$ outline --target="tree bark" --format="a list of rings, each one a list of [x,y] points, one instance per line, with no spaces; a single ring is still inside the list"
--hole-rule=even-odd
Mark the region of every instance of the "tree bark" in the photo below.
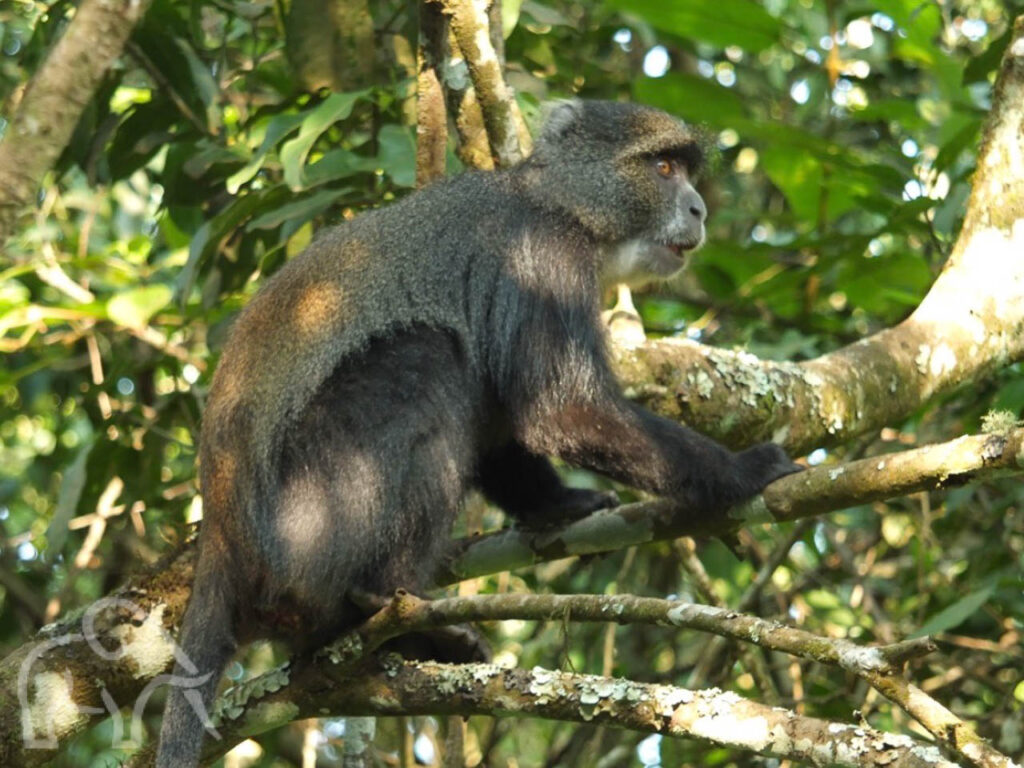
[[[106,72],[121,53],[134,27],[149,7],[151,0],[83,0],[64,33],[30,81],[0,146],[0,248],[6,242],[20,213],[32,203],[45,175],[53,166],[70,139],[83,111],[97,90]]]
[[[681,688],[541,669],[506,669],[490,664],[453,665],[407,662],[388,655],[379,664],[353,670],[320,662],[292,675],[291,686],[264,697],[252,710],[253,717],[238,716],[236,721],[224,723],[225,745],[211,744],[204,757],[211,759],[223,752],[223,748],[255,728],[254,718],[291,710],[296,718],[310,716],[325,706],[338,713],[463,715],[502,713],[508,715],[610,725],[640,732],[682,737],[817,766],[843,766],[900,768],[955,768],[955,764],[943,758],[937,748],[904,736],[884,733],[867,726],[848,725],[802,716],[783,708],[766,706],[717,689],[694,691]]]
[[[446,13],[450,14],[454,35],[467,64],[477,98],[483,113],[483,119],[492,153],[499,167],[508,167],[521,160],[529,148],[521,146],[518,124],[518,110],[512,90],[505,82],[498,55],[491,42],[488,19],[488,0],[443,0]]]
[[[444,176],[447,144],[447,114],[444,91],[442,84],[444,68],[447,56],[448,23],[438,3],[428,0],[419,0],[419,35],[417,51],[417,131],[416,182],[418,187],[422,187]]]

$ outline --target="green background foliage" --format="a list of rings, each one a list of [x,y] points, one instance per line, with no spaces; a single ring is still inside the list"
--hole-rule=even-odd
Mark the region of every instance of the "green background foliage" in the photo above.
[[[196,504],[195,441],[204,398],[228,323],[264,279],[309,242],[316,230],[408,193],[415,179],[415,13],[407,2],[371,3],[374,56],[357,83],[341,91],[304,91],[285,50],[289,2],[227,0],[157,1],[86,111],[66,152],[0,264],[0,648],[8,653],[53,615],[86,604],[187,536]],[[993,79],[1018,2],[743,0],[522,1],[505,4],[507,73],[530,120],[544,99],[573,95],[634,100],[658,106],[702,126],[718,154],[701,187],[710,207],[709,239],[688,277],[637,299],[649,329],[787,360],[809,359],[899,321],[920,301],[947,255],[962,218]],[[806,526],[754,610],[823,634],[886,643],[920,632],[938,633],[944,653],[914,667],[916,680],[1010,755],[1024,749],[1022,655],[1024,496],[1018,481],[913,498],[841,512]],[[584,671],[685,684],[708,638],[656,628],[506,622],[486,628],[499,658]],[[468,738],[487,765],[762,765],[765,761],[704,746],[585,726],[472,718]],[[473,589],[697,596],[667,542],[604,557],[566,561],[476,581]],[[1016,364],[881,433],[812,460],[835,461],[974,431],[988,409],[1024,410],[1024,374]],[[847,722],[856,708],[879,729],[907,730],[907,718],[837,670],[768,655],[781,704]],[[68,19],[73,4],[18,1],[0,6],[0,92],[6,111]],[[766,526],[743,534],[741,557],[715,541],[702,544],[699,554],[721,596],[733,603],[790,526]],[[411,737],[424,755],[438,723],[420,718],[380,722],[378,748],[394,754]],[[109,725],[80,737],[59,765],[109,764]],[[706,681],[764,701],[767,696],[731,652]],[[295,765],[293,728],[262,738],[262,765]],[[236,678],[262,671],[279,649],[254,649],[231,669]],[[473,503],[463,529],[500,525],[500,513]],[[321,750],[325,760],[337,749],[339,726],[326,721]],[[79,287],[70,289],[49,271],[57,267]],[[101,525],[103,535],[92,549],[85,534]],[[578,484],[606,483],[574,471]]]

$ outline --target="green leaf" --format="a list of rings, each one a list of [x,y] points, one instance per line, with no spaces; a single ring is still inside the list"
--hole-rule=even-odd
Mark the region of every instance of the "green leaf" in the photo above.
[[[891,230],[901,226],[906,226],[918,221],[928,211],[935,207],[936,199],[923,196],[913,200],[902,202],[891,212],[887,228]]]
[[[955,628],[973,615],[986,604],[995,590],[996,585],[992,584],[983,588],[970,593],[933,616],[916,631],[910,635],[911,638],[937,634]]]
[[[761,164],[768,176],[785,195],[795,213],[807,223],[817,222],[821,214],[820,208],[824,202],[826,216],[830,220],[858,207],[858,197],[871,197],[879,195],[878,180],[872,172],[874,167],[850,169],[846,162],[833,162],[831,157],[824,161],[796,146],[784,145],[763,149],[760,156]],[[842,158],[840,153],[835,159]]]
[[[250,193],[237,198],[219,214],[198,228],[191,241],[188,259],[178,278],[177,293],[179,303],[183,305],[187,300],[201,266],[213,254],[225,237],[235,231],[239,225],[261,210],[274,210],[282,204],[290,197],[289,191],[282,185],[268,189]]]
[[[824,611],[831,611],[842,607],[842,603],[839,596],[833,591],[822,589],[815,589],[807,592],[804,596],[808,604],[817,610]]]
[[[975,146],[977,137],[981,129],[981,118],[967,120],[966,124],[955,133],[941,148],[934,162],[934,172],[943,172],[958,159],[961,153],[969,147]]]
[[[241,186],[251,180],[262,167],[270,150],[285,136],[301,125],[306,116],[305,113],[288,113],[277,115],[267,121],[265,133],[259,148],[247,164],[227,179],[227,187],[230,194],[235,194]]]
[[[359,173],[372,173],[379,167],[376,159],[362,156],[343,148],[327,151],[316,163],[307,166],[305,172],[305,181],[307,188],[342,178],[347,178]]]
[[[332,124],[349,116],[356,102],[365,95],[367,91],[336,93],[331,95],[315,108],[305,114],[298,136],[281,146],[280,156],[284,171],[285,181],[290,188],[297,191],[305,188],[304,170],[307,157],[314,143]]]
[[[507,39],[511,34],[519,20],[521,7],[523,0],[506,0],[502,3],[501,10],[502,28],[503,36]]]
[[[1024,413],[1024,377],[1020,378],[1014,378],[1009,381],[1000,388],[996,395],[992,405],[993,409],[1002,410],[1009,410],[1016,414]]]
[[[894,52],[900,57],[928,64],[934,64],[939,56],[944,56],[934,41],[941,30],[943,23],[939,7],[916,0],[875,0],[875,9],[891,17],[899,27],[902,33],[894,38]]]
[[[720,128],[729,127],[746,114],[743,100],[736,92],[720,85],[715,81],[694,75],[671,73],[661,78],[639,78],[634,84],[634,97],[640,102],[680,116],[689,122],[708,123]]]
[[[187,63],[189,73],[193,82],[195,94],[200,98],[205,108],[206,125],[214,130],[219,129],[221,121],[221,112],[218,106],[221,92],[220,88],[205,65],[199,58],[191,45],[184,40],[176,37],[174,41]]]
[[[824,175],[821,163],[809,154],[791,150],[787,148],[764,149],[759,156],[762,167],[774,184],[782,191],[793,210],[798,216],[806,221],[812,222],[816,219],[823,190]]]
[[[989,44],[985,51],[970,60],[963,72],[963,83],[968,83],[987,80],[989,74],[998,68],[1002,57],[1012,37],[1013,29],[1011,25],[1001,37]]]
[[[169,100],[159,97],[150,102],[134,106],[118,127],[110,145],[108,153],[111,177],[115,180],[126,177],[147,163],[172,137],[168,129],[178,117],[175,107]]]
[[[321,191],[276,208],[251,220],[246,226],[246,231],[252,231],[258,229],[271,229],[287,221],[293,220],[298,223],[306,221],[330,206],[338,199],[346,194],[350,190],[333,188]]]
[[[840,284],[852,305],[876,314],[893,313],[918,304],[932,282],[932,274],[921,255],[906,253],[897,253],[880,257],[844,260],[840,268]]]
[[[88,458],[95,443],[92,438],[84,443],[63,473],[55,510],[46,534],[47,545],[52,557],[56,557],[60,553],[69,531],[68,524],[76,512],[87,477],[86,467]]]
[[[881,98],[872,101],[864,107],[851,110],[850,117],[855,120],[867,122],[874,121],[894,121],[900,124],[903,128],[914,131],[922,131],[927,128],[928,123],[919,112],[916,101],[912,99]]]
[[[22,283],[12,278],[21,273],[32,272],[32,264],[14,266],[0,274],[0,317],[6,312],[23,306],[31,302],[31,291]]]
[[[389,124],[382,127],[378,135],[379,149],[377,158],[379,165],[384,171],[398,186],[411,187],[415,186],[415,139],[411,131],[402,126],[395,124]]]
[[[224,164],[235,166],[242,162],[244,158],[232,150],[207,141],[197,142],[196,148],[198,151],[183,164],[183,171],[192,178],[198,178],[202,176],[215,166]]]
[[[539,24],[551,26],[566,26],[573,27],[574,25],[569,19],[560,12],[535,0],[523,0],[520,9],[521,13],[529,16]]]
[[[610,5],[623,11],[639,15],[656,28],[686,39],[702,41],[722,47],[735,45],[752,52],[760,52],[778,43],[782,33],[782,23],[766,11],[761,5],[750,0],[716,0],[712,2],[666,2],[662,0],[610,0]]]
[[[164,284],[157,284],[133,289],[120,293],[112,298],[107,303],[107,314],[110,320],[123,326],[137,329],[145,327],[152,316],[170,302],[174,294],[170,287]]]

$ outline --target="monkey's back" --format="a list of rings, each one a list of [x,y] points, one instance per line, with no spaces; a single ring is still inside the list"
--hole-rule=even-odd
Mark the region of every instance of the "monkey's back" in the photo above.
[[[354,220],[329,229],[269,280],[236,319],[215,374],[203,421],[200,464],[205,509],[204,538],[251,542],[253,552],[236,552],[237,558],[259,557],[274,547],[266,522],[277,513],[282,444],[301,421],[331,376],[350,367],[368,365],[365,354],[376,341],[396,339],[416,329],[428,328],[443,332],[471,371],[482,371],[474,330],[487,323],[493,292],[507,266],[501,262],[508,244],[490,240],[489,231],[509,231],[508,218],[518,213],[505,203],[502,174],[467,174],[414,194],[394,204],[358,215]],[[478,218],[480,210],[493,212],[488,220]],[[409,222],[415,222],[419,229],[410,232]],[[462,383],[475,389],[480,382]]]
[[[465,288],[466,253],[454,248],[444,251],[428,265],[422,245],[450,239],[472,237],[457,209],[468,188],[487,189],[472,174],[434,187],[326,230],[303,252],[281,268],[254,297],[236,319],[215,374],[204,422],[214,443],[218,438],[217,427],[223,418],[234,418],[237,410],[258,409],[250,429],[263,439],[279,424],[294,418],[318,386],[343,358],[365,347],[373,337],[390,334],[417,321],[449,327],[463,335],[468,330],[456,299]],[[416,215],[425,202],[435,211],[440,207],[447,215],[426,218]],[[418,221],[419,232],[408,231],[407,221]],[[274,409],[261,408],[269,399],[277,405]]]

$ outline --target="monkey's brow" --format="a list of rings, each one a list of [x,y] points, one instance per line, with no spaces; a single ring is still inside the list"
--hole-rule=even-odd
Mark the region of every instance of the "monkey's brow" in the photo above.
[[[688,142],[650,153],[650,159],[667,157],[681,163],[689,174],[693,175],[697,174],[703,169],[705,162],[705,154],[701,146],[696,142]]]

